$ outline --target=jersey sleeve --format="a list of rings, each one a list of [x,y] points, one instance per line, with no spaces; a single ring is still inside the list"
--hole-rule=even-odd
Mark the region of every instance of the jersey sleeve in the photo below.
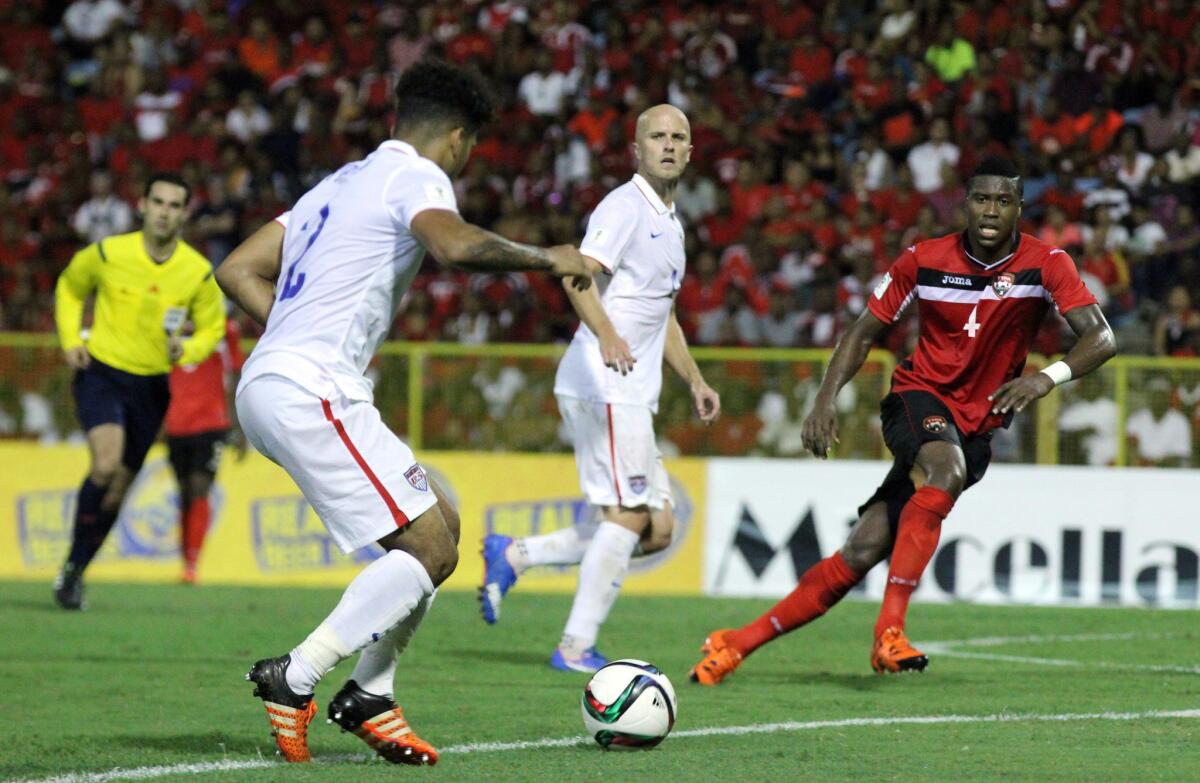
[[[606,198],[596,207],[588,221],[587,231],[580,247],[581,254],[596,259],[610,275],[617,270],[634,234],[638,221],[636,212],[624,200],[615,198]]]
[[[178,361],[181,365],[198,364],[210,356],[226,332],[225,304],[223,296],[210,270],[200,285],[190,305],[190,313],[195,329],[192,336],[184,342],[182,355]]]
[[[875,288],[868,301],[868,306],[873,315],[888,324],[897,321],[916,294],[917,273],[918,265],[914,250],[911,246],[901,253]]]
[[[458,212],[456,197],[451,183],[446,174],[432,167],[415,167],[402,170],[392,177],[385,187],[383,196],[386,207],[393,218],[405,228],[410,228],[412,220],[419,213],[428,209],[440,209]]]
[[[1042,284],[1060,314],[1064,314],[1077,307],[1097,304],[1096,298],[1088,289],[1081,279],[1075,264],[1069,254],[1059,248],[1050,251],[1042,266]]]
[[[57,281],[55,295],[55,314],[56,326],[62,349],[67,350],[80,346],[84,342],[81,334],[83,310],[86,299],[97,287],[100,274],[100,266],[104,261],[100,243],[94,243],[77,252]]]

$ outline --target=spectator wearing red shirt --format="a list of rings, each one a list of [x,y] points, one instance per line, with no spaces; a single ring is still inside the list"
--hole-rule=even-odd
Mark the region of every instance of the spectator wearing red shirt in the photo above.
[[[1105,98],[1097,98],[1088,112],[1079,116],[1075,123],[1075,133],[1083,139],[1085,148],[1091,155],[1098,156],[1108,151],[1124,123],[1121,114],[1114,110]]]
[[[1084,242],[1080,224],[1068,220],[1065,210],[1058,204],[1051,204],[1046,211],[1046,223],[1037,232],[1037,237],[1048,244],[1066,250],[1070,253],[1082,247]]]
[[[1056,155],[1070,149],[1078,137],[1073,119],[1061,111],[1057,99],[1052,96],[1046,96],[1041,112],[1033,111],[1029,119],[1029,139],[1040,151],[1050,155]]]
[[[814,27],[816,23],[815,15],[806,5],[798,0],[778,0],[774,2],[766,4],[763,13],[764,26],[771,29],[780,40],[793,40],[799,37],[804,30]]]
[[[788,211],[808,212],[816,201],[826,199],[827,191],[824,184],[812,178],[809,167],[802,160],[790,159],[783,163],[783,181],[776,191],[782,199],[784,205]]]
[[[767,201],[772,194],[773,188],[764,181],[764,176],[758,163],[749,159],[740,161],[736,180],[728,187],[732,200],[732,211],[742,220],[751,221],[760,216]]]
[[[494,39],[478,27],[477,16],[471,8],[467,6],[462,13],[459,33],[445,44],[446,59],[460,65],[472,62],[482,66],[493,58],[495,50]]]
[[[271,30],[270,24],[265,16],[257,15],[251,19],[248,34],[239,40],[237,46],[238,56],[242,64],[268,84],[273,83],[282,73],[280,43]]]
[[[871,204],[878,211],[879,216],[890,229],[899,231],[916,221],[918,214],[927,203],[927,198],[913,187],[912,173],[906,165],[897,168],[896,186],[882,188],[876,192],[871,200]]]
[[[571,132],[581,135],[594,153],[602,152],[608,144],[608,136],[609,128],[618,122],[619,114],[605,99],[604,91],[597,89],[591,89],[588,94],[585,108],[580,111],[568,122],[567,127]]]

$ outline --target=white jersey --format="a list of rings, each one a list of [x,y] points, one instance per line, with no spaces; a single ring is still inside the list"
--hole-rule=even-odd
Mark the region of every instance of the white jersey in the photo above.
[[[285,225],[280,275],[266,330],[243,368],[239,391],[256,376],[280,375],[322,398],[331,398],[335,390],[351,400],[372,401],[372,385],[364,373],[390,328],[397,308],[422,263],[425,250],[410,229],[412,219],[424,209],[458,210],[453,188],[448,176],[434,162],[419,156],[411,145],[395,139],[383,142],[369,157],[342,167],[300,198],[291,211],[278,219]]]
[[[680,289],[685,269],[684,232],[672,206],[668,208],[645,179],[636,173],[631,181],[610,192],[593,211],[580,251],[603,265],[611,277],[601,296],[602,305],[618,334],[626,340],[636,361],[633,371],[623,376],[604,365],[597,336],[584,324],[580,325],[558,368],[554,390],[557,395],[598,402],[643,405],[656,412],[662,385],[662,366],[666,331],[676,292]]]

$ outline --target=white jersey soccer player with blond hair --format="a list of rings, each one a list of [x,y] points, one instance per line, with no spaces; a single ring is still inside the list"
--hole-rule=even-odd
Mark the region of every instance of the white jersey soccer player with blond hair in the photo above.
[[[673,307],[685,270],[684,231],[675,212],[674,197],[677,181],[688,163],[691,149],[690,125],[685,115],[673,106],[659,104],[639,116],[633,148],[639,166],[632,180],[607,194],[590,217],[580,252],[599,263],[610,278],[602,296],[593,288],[581,292],[567,286],[569,297],[582,322],[559,366],[554,387],[560,411],[571,434],[582,490],[589,503],[600,509],[601,520],[594,530],[580,526],[519,539],[493,533],[484,539],[485,578],[480,594],[483,619],[494,624],[499,617],[501,600],[523,570],[533,566],[579,564],[578,587],[562,638],[549,663],[556,669],[593,672],[608,662],[595,648],[598,633],[616,599],[633,554],[657,552],[669,546],[674,524],[670,484],[655,439],[653,420],[660,394],[664,359],[690,387],[697,412],[707,424],[719,414],[720,398],[707,384],[689,351]]]
[[[366,158],[342,167],[300,198],[289,213],[259,229],[222,264],[216,276],[224,291],[267,328],[244,367],[237,395],[238,418],[250,443],[290,474],[343,552],[375,542],[387,551],[353,579],[335,610],[287,655],[257,661],[247,676],[264,702],[279,750],[288,761],[308,761],[307,727],[315,713],[314,686],[341,660],[362,651],[352,676],[329,704],[329,720],[358,736],[389,762],[436,764],[437,750],[414,734],[393,697],[396,663],[431,604],[436,587],[457,567],[458,513],[410,450],[382,421],[365,373],[428,249],[439,262],[469,270],[542,269],[586,288],[598,267],[569,245],[544,250],[511,242],[461,220],[449,176],[460,173],[492,108],[478,76],[445,63],[427,62],[412,66],[398,81],[394,135]]]

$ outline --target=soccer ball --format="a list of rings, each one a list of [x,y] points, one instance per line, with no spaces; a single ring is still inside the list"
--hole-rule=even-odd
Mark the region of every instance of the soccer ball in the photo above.
[[[584,689],[581,706],[584,724],[588,734],[607,750],[626,750],[649,749],[660,743],[673,728],[677,707],[676,696],[671,682],[658,668],[644,661],[633,659],[623,659],[609,663],[594,674]]]

